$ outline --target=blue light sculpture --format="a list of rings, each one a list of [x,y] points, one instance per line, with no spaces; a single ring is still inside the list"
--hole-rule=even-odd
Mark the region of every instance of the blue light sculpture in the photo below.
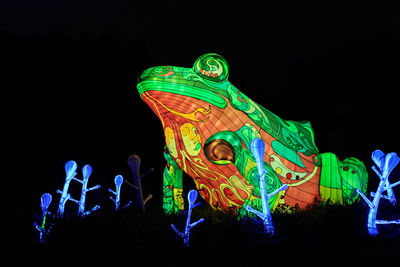
[[[43,243],[45,239],[45,235],[49,233],[50,229],[51,228],[46,228],[46,219],[47,215],[51,215],[50,211],[48,211],[49,206],[51,203],[52,199],[52,195],[50,193],[46,193],[41,196],[41,204],[42,214],[41,221],[40,225],[36,223],[34,223],[34,225],[39,232],[40,233],[39,238],[39,242],[42,243]]]
[[[87,188],[88,181],[90,176],[92,172],[92,167],[89,165],[85,165],[82,169],[83,180],[80,180],[75,177],[76,173],[77,165],[75,161],[68,161],[65,166],[65,170],[67,175],[63,190],[64,191],[57,190],[57,193],[61,194],[58,210],[58,216],[62,218],[64,214],[65,204],[68,200],[72,201],[79,205],[78,216],[85,216],[96,210],[100,209],[100,205],[97,205],[90,210],[85,212],[86,193],[93,190],[100,188],[100,184],[90,188]],[[78,181],[82,184],[82,188],[80,200],[73,199],[68,192],[69,185],[72,180]]]
[[[245,206],[246,211],[251,212],[258,216],[258,217],[262,219],[264,226],[264,231],[270,235],[274,235],[274,227],[271,214],[270,208],[268,202],[270,198],[279,192],[288,188],[288,184],[284,184],[279,188],[270,194],[267,193],[265,181],[265,175],[267,171],[264,167],[264,159],[263,161],[265,150],[265,144],[260,138],[256,138],[251,141],[250,147],[253,155],[256,160],[259,177],[259,183],[261,196],[262,206],[262,212],[259,211],[253,208],[249,205]]]
[[[65,165],[66,179],[64,185],[63,190],[61,193],[58,189],[57,192],[61,194],[61,196],[58,208],[57,215],[62,218],[64,214],[65,206],[66,203],[70,198],[71,197],[68,191],[71,180],[75,177],[77,168],[77,165],[75,161],[71,160],[72,161],[68,161]]]
[[[362,197],[369,206],[369,210],[367,223],[368,231],[370,235],[375,236],[378,234],[377,224],[400,224],[400,220],[376,220],[380,199],[383,198],[389,200],[392,205],[396,204],[396,199],[392,188],[400,184],[400,181],[390,184],[389,179],[390,174],[400,161],[400,159],[397,154],[393,152],[385,155],[381,150],[375,150],[372,154],[372,159],[376,165],[380,169],[378,170],[374,165],[372,168],[380,179],[380,181],[376,192],[371,192],[371,196],[374,199],[371,201],[364,195],[360,189],[357,189],[357,193]],[[386,190],[387,195],[383,195]]]
[[[115,195],[115,197],[114,199],[111,195],[110,198],[115,204],[115,210],[118,211],[120,206],[120,196],[121,186],[124,180],[122,176],[121,175],[117,175],[114,180],[114,182],[116,186],[116,191],[111,190],[113,189],[108,189],[108,191]]]
[[[90,214],[91,212],[96,210],[100,208],[100,207],[101,206],[97,205],[89,211],[84,212],[86,211],[85,210],[86,193],[93,190],[98,189],[102,186],[98,185],[97,185],[90,188],[87,188],[88,181],[90,176],[92,172],[92,168],[90,165],[86,165],[82,168],[83,178],[82,180],[74,179],[82,184],[82,190],[80,200],[81,201],[77,201],[72,199],[70,199],[76,202],[79,206],[78,215],[80,216],[84,216]]]
[[[191,223],[191,215],[192,209],[196,207],[202,203],[199,202],[195,204],[196,200],[197,200],[198,192],[195,190],[190,190],[188,196],[189,207],[186,222],[185,230],[183,233],[178,230],[173,223],[171,226],[177,234],[183,238],[185,247],[186,246],[187,248],[189,245],[190,232],[191,228],[204,221],[203,217],[197,221],[193,223]]]
[[[115,197],[114,199],[111,195],[110,198],[115,204],[115,211],[118,211],[120,208],[120,202],[121,188],[122,184],[124,181],[123,177],[121,175],[117,175],[114,179],[114,182],[116,186],[116,190],[114,192],[112,189],[108,189],[108,191],[115,195]],[[124,208],[128,207],[132,202],[131,200],[128,204],[123,207]]]

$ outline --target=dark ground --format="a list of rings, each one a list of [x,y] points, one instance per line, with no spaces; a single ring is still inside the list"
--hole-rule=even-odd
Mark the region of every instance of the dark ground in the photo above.
[[[165,162],[162,157],[163,139],[161,125],[149,108],[140,100],[136,88],[136,79],[143,70],[151,66],[167,64],[190,67],[198,56],[207,52],[218,52],[227,59],[231,67],[230,81],[250,97],[284,119],[312,121],[319,152],[335,152],[341,160],[352,155],[364,161],[370,172],[368,192],[377,187],[377,179],[371,170],[370,152],[378,148],[386,152],[400,152],[398,129],[398,96],[400,65],[399,17],[389,9],[369,9],[359,16],[348,13],[340,15],[333,14],[312,16],[308,10],[293,8],[283,15],[256,15],[254,19],[232,20],[224,31],[209,32],[199,38],[199,28],[181,26],[179,18],[171,16],[165,21],[162,7],[145,20],[146,29],[158,29],[157,34],[124,35],[123,31],[99,30],[94,33],[85,28],[80,32],[56,26],[40,31],[34,31],[35,19],[30,27],[7,27],[2,24],[6,18],[15,23],[17,19],[1,9],[0,32],[0,77],[3,96],[2,132],[8,136],[3,139],[3,168],[0,195],[1,261],[16,251],[15,261],[40,262],[69,266],[81,263],[81,256],[89,263],[117,262],[138,266],[178,265],[203,263],[208,265],[231,264],[246,266],[304,262],[317,265],[337,263],[347,265],[356,262],[368,263],[395,256],[400,246],[397,226],[382,228],[380,237],[370,239],[365,229],[367,210],[363,202],[347,207],[330,206],[320,207],[293,215],[276,214],[274,218],[277,234],[273,239],[262,237],[253,223],[241,224],[228,215],[215,213],[204,203],[193,213],[193,218],[205,217],[205,221],[193,230],[192,249],[185,249],[170,227],[171,222],[182,223],[184,219],[178,216],[164,216],[161,211],[161,177]],[[64,164],[69,160],[76,160],[80,170],[85,163],[93,166],[93,173],[88,186],[102,184],[102,189],[88,193],[88,208],[100,202],[102,209],[82,220],[75,218],[76,207],[68,202],[65,220],[56,221],[45,246],[38,245],[38,233],[34,230],[35,214],[40,215],[40,196],[47,191],[53,195],[52,211],[56,211],[59,197],[55,189],[61,189],[65,179]],[[145,195],[151,193],[155,197],[148,203],[147,212],[144,216],[130,207],[118,214],[113,213],[107,189],[112,187],[114,175],[121,174],[128,180],[132,179],[126,160],[132,152],[142,157],[142,173],[150,168],[156,169],[143,180]],[[384,206],[379,217],[398,217],[398,209]],[[122,197],[122,202],[131,200],[132,192],[126,185]],[[185,189],[193,188],[193,183],[186,178]],[[396,182],[400,177],[396,170],[391,179]],[[174,26],[175,31],[166,31],[165,24]],[[181,259],[182,254],[192,259],[188,262]],[[78,190],[71,185],[72,194]],[[192,14],[183,15],[189,20]]]
[[[1,249],[4,261],[11,255],[15,263],[39,263],[50,266],[93,265],[104,263],[121,265],[130,264],[137,266],[177,266],[200,263],[215,266],[222,264],[226,265],[263,266],[270,264],[281,266],[292,264],[305,264],[316,266],[327,264],[339,264],[343,266],[378,263],[383,264],[391,262],[399,247],[400,230],[398,226],[379,227],[380,233],[378,237],[373,238],[368,235],[365,227],[366,217],[366,207],[362,204],[355,204],[347,207],[333,205],[321,206],[294,214],[274,214],[276,233],[272,238],[262,234],[262,227],[254,222],[238,222],[234,217],[214,212],[208,207],[203,205],[193,211],[192,217],[193,221],[202,217],[206,220],[192,229],[191,248],[185,248],[182,244],[182,239],[175,235],[169,224],[173,223],[182,229],[185,220],[183,216],[167,216],[160,212],[155,201],[148,205],[148,212],[144,215],[128,208],[117,214],[105,209],[83,219],[72,217],[61,220],[52,219],[53,228],[45,244],[41,245],[37,241],[38,236],[29,222],[22,223],[20,218],[10,218],[3,220],[1,225],[2,235]],[[379,214],[383,217],[392,218],[398,215],[398,208],[393,213]],[[384,210],[394,210],[386,206]]]

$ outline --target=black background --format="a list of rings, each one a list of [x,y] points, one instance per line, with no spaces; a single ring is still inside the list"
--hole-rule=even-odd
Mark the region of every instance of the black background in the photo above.
[[[2,139],[5,159],[3,167],[1,215],[4,220],[19,216],[23,228],[33,222],[32,213],[40,213],[40,195],[48,191],[53,194],[54,208],[58,198],[55,189],[61,189],[65,178],[64,165],[67,160],[75,160],[80,168],[85,164],[92,164],[94,171],[88,186],[101,184],[104,188],[93,194],[104,203],[108,201],[107,187],[112,187],[115,174],[122,174],[127,179],[131,179],[126,159],[132,152],[142,157],[142,172],[152,167],[156,170],[143,181],[145,192],[155,195],[154,206],[160,205],[162,175],[164,160],[162,154],[164,144],[161,123],[139,97],[136,87],[137,78],[144,69],[157,65],[191,66],[202,53],[215,52],[225,57],[230,65],[230,81],[243,92],[260,104],[286,120],[310,120],[314,128],[316,144],[320,152],[333,152],[343,159],[352,155],[364,161],[369,169],[372,164],[370,157],[372,151],[378,148],[386,152],[399,152],[398,115],[400,56],[400,19],[397,6],[391,5],[346,4],[342,5],[305,5],[298,3],[264,4],[248,2],[198,2],[194,3],[173,1],[102,1],[5,1],[0,4],[0,74],[2,97],[2,131],[7,137]],[[371,172],[369,189],[377,184]]]

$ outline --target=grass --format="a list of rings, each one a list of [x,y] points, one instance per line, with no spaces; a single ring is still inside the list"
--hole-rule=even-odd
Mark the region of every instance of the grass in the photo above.
[[[192,263],[203,263],[211,266],[231,264],[249,266],[268,265],[271,261],[274,265],[305,262],[315,264],[338,262],[344,264],[357,261],[369,263],[375,260],[383,261],[385,255],[393,255],[400,247],[400,227],[392,226],[380,226],[380,236],[373,238],[367,234],[366,225],[367,208],[361,202],[346,206],[330,204],[320,204],[292,214],[274,213],[273,217],[276,233],[273,238],[262,233],[262,225],[256,221],[248,220],[239,221],[231,215],[215,212],[206,203],[193,210],[192,221],[202,218],[206,221],[194,227],[191,233],[191,248],[184,248],[182,239],[175,234],[170,225],[174,223],[181,230],[185,222],[185,215],[169,216],[164,214],[154,200],[148,207],[146,214],[141,214],[133,208],[128,208],[117,213],[105,209],[81,219],[73,216],[60,220],[53,220],[54,226],[46,243],[42,246],[37,242],[38,234],[29,224],[20,222],[16,219],[8,219],[1,224],[3,234],[1,250],[6,257],[17,251],[19,256],[13,259],[17,261],[38,262],[54,265],[57,261],[59,266],[86,265],[92,266],[96,263],[130,264],[132,266],[173,266],[190,264],[184,260],[188,258]]]

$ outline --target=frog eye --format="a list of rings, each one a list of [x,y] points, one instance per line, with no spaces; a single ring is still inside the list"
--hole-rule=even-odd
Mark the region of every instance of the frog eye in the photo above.
[[[229,67],[227,61],[221,56],[217,54],[213,53],[209,53],[201,56],[196,60],[194,64],[193,69],[199,76],[208,80],[217,81],[215,82],[224,81],[228,79],[229,73]]]
[[[235,153],[234,149],[231,144],[226,141],[222,139],[216,139],[205,145],[204,150],[204,152],[207,158],[211,161],[219,165],[231,164],[231,163],[235,162]]]

